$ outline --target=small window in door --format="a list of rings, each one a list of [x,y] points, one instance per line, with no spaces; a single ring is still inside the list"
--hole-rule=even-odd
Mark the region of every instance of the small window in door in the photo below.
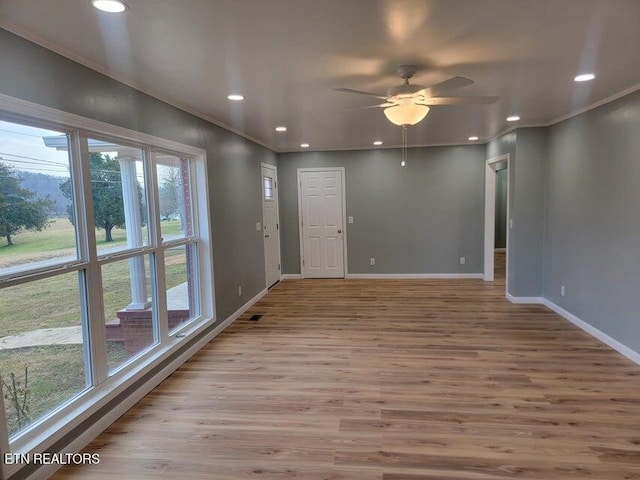
[[[272,201],[274,200],[273,191],[273,180],[271,177],[265,176],[263,177],[264,181],[264,199],[267,201]]]

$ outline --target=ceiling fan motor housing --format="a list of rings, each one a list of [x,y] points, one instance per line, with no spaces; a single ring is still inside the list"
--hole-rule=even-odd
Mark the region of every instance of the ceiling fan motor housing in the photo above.
[[[417,85],[410,85],[408,82],[415,74],[417,70],[417,65],[402,65],[396,68],[397,74],[406,81],[404,84],[388,88],[387,93],[387,97],[400,96],[410,96],[423,89],[425,86]]]

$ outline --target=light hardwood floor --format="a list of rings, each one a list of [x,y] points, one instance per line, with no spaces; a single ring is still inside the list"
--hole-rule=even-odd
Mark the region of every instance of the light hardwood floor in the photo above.
[[[92,443],[85,451],[101,453],[100,465],[62,469],[55,479],[296,479],[367,480],[640,479],[640,368],[542,306],[512,305],[504,299],[504,282],[490,284],[477,280],[306,280],[281,282],[268,295]],[[258,323],[247,320],[254,313],[265,314]]]

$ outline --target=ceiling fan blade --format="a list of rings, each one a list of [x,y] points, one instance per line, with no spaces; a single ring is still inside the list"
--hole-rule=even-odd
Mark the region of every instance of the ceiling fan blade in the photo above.
[[[429,106],[440,105],[463,105],[486,104],[492,104],[497,102],[499,98],[498,96],[477,96],[473,97],[431,97],[417,103]]]
[[[454,76],[454,77],[426,88],[421,91],[424,95],[428,97],[432,97],[437,96],[449,91],[465,87],[473,84],[475,82],[472,80],[464,77],[458,76]]]
[[[333,90],[337,91],[347,93],[369,96],[385,100],[388,97],[368,92],[345,88],[336,88]]]
[[[376,108],[384,108],[398,105],[395,103],[382,103],[382,104],[366,106],[350,108],[342,111],[351,111],[367,109]]]

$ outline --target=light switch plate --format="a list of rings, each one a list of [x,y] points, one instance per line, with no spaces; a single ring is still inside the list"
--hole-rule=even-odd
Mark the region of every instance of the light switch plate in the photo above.
[[[261,231],[262,228],[261,223],[262,222],[257,222],[256,225],[256,231]]]
[[[349,216],[348,218],[348,222],[349,224],[353,224],[354,220],[353,216]]]

